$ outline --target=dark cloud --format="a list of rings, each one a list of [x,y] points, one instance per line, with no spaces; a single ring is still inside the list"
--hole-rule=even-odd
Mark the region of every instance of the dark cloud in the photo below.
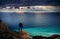
[[[60,5],[60,0],[0,0],[0,5],[9,4],[14,4],[25,5]]]

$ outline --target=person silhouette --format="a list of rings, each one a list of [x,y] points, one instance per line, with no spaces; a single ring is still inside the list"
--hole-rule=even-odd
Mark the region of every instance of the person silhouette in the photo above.
[[[19,32],[21,30],[22,32],[23,24],[21,23],[19,23]]]

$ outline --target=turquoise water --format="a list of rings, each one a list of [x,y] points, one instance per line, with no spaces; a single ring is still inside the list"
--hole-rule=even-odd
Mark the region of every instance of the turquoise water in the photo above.
[[[60,35],[60,30],[59,33],[57,29],[47,28],[43,28],[35,27],[37,28],[32,28],[22,29],[27,32],[29,32],[27,33],[31,36],[44,36],[48,37],[52,35],[56,35],[54,34]],[[16,31],[18,31],[17,29]]]
[[[22,22],[24,26],[23,30],[26,30],[24,31],[29,32],[27,33],[31,36],[37,36],[35,35],[40,36],[50,36],[54,34],[60,34],[60,12],[53,12],[49,13],[51,12],[45,13],[32,13],[26,12],[28,13],[22,13],[18,14],[15,12],[10,12],[12,13],[8,12],[10,13],[6,12],[0,12],[0,17],[7,26],[11,31],[17,31],[18,33],[19,23]]]

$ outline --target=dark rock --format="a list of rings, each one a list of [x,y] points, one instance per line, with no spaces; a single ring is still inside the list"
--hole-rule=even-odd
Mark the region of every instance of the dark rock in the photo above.
[[[43,37],[41,36],[34,36],[33,39],[43,39]]]
[[[31,37],[34,39],[60,39],[60,35],[53,35],[49,37],[37,36]]]
[[[7,26],[0,20],[0,39],[18,39],[17,33],[13,32],[12,32],[7,28],[9,27],[5,27]]]

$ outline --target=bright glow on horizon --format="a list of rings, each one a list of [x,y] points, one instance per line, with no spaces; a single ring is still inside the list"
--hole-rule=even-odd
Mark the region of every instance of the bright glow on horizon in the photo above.
[[[40,13],[49,12],[60,12],[60,6],[28,6],[32,9],[28,9],[26,5],[25,7],[19,7],[19,9],[12,8],[13,9],[6,9],[6,8],[10,8],[11,7],[6,7],[5,9],[0,9],[0,12],[15,12],[19,13],[30,12],[38,13],[42,12]],[[21,9],[22,8],[24,9]],[[34,9],[33,10],[33,8],[34,8]]]
[[[9,9],[10,7],[9,6],[5,7]]]

